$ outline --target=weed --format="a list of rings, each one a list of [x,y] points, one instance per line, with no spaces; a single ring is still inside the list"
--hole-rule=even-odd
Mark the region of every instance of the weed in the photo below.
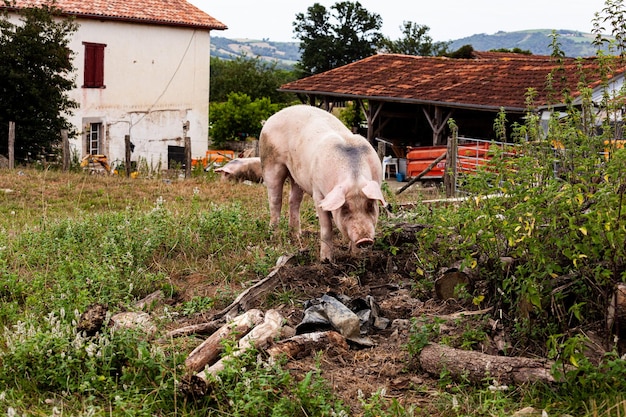
[[[324,416],[335,415],[348,412],[344,405],[333,396],[332,391],[321,377],[319,371],[312,371],[308,373],[299,381],[294,381],[291,375],[281,367],[281,361],[273,363],[258,361],[256,351],[250,349],[243,354],[235,357],[227,362],[226,369],[214,377],[215,388],[210,395],[212,402],[212,409],[217,412],[230,415],[261,416],[273,415],[278,416]]]
[[[440,325],[443,321],[443,320],[435,318],[434,322],[430,323],[425,319],[418,319],[414,317],[410,320],[411,327],[410,328],[409,341],[407,345],[408,353],[412,356],[417,356],[426,345],[439,335]]]
[[[160,398],[164,394],[173,392],[173,375],[162,371],[174,368],[182,359],[180,354],[167,353],[159,347],[147,341],[140,333],[123,330],[112,332],[103,332],[91,338],[76,332],[75,322],[78,318],[78,314],[69,317],[62,311],[48,315],[42,324],[37,324],[32,320],[17,323],[14,327],[3,332],[4,347],[1,358],[3,365],[0,375],[0,384],[21,393],[25,401],[21,406],[19,402],[11,404],[20,415],[19,409],[25,406],[24,412],[35,412],[32,408],[41,392],[56,392],[60,394],[59,402],[63,403],[71,398],[85,400],[97,407],[106,408],[112,403],[146,401],[146,395],[152,397],[150,406],[157,409],[164,406],[163,400],[171,401],[171,397]],[[111,411],[124,408],[111,404]],[[125,387],[123,393],[117,389],[121,386]],[[47,407],[41,403],[40,407]]]
[[[182,303],[181,309],[181,313],[185,315],[191,315],[211,309],[215,304],[215,299],[211,297],[194,297],[190,300]]]
[[[381,389],[371,394],[370,398],[366,398],[362,392],[359,393],[359,400],[363,410],[362,417],[408,417],[416,415],[416,407],[403,407],[396,398],[387,398],[386,395],[385,389]]]

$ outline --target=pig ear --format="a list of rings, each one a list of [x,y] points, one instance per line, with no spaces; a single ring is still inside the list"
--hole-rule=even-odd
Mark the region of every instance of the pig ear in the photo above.
[[[385,206],[387,205],[380,188],[380,184],[372,180],[367,182],[367,183],[362,189],[363,192],[368,198],[379,201]]]
[[[331,211],[335,210],[339,208],[344,204],[345,200],[345,190],[340,185],[336,185],[325,197],[320,203],[319,206],[322,210],[327,211]]]

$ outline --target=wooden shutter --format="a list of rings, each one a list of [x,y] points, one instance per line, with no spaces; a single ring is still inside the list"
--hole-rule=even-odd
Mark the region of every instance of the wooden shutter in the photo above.
[[[84,73],[84,79],[83,88],[104,88],[104,49],[107,44],[101,44],[84,42],[85,50]]]

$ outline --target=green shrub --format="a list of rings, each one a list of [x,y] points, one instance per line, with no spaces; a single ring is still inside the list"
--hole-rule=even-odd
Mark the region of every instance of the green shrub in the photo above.
[[[248,137],[258,137],[262,127],[262,122],[279,110],[279,105],[272,104],[268,98],[256,99],[254,101],[247,95],[243,93],[229,93],[227,102],[213,103],[210,104],[211,119],[210,134],[211,139],[214,146],[220,147],[223,142],[233,140],[244,140]]]

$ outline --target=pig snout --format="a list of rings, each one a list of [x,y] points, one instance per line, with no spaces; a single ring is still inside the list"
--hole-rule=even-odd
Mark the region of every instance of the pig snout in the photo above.
[[[355,244],[357,248],[362,249],[370,247],[374,244],[374,240],[370,238],[363,238],[359,240],[355,243]]]

